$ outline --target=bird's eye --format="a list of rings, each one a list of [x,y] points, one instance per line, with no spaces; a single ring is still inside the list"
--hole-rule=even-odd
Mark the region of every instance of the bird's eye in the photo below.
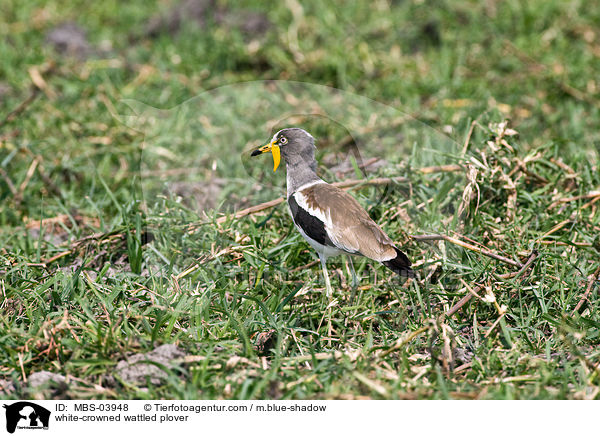
[[[279,143],[283,145],[287,143],[288,142],[287,138],[282,136],[279,140]]]

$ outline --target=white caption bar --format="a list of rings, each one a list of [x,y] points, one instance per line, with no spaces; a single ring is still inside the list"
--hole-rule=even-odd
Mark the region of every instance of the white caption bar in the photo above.
[[[576,434],[590,429],[597,433],[597,428],[592,426],[597,417],[598,402],[536,401],[476,401],[470,402],[448,401],[273,401],[162,401],[158,400],[118,401],[51,401],[7,400],[0,402],[5,408],[0,425],[10,434],[38,436],[47,435],[107,436],[127,434],[162,435],[173,433],[200,435],[204,434],[275,435],[361,434],[366,436],[384,433],[403,435],[461,435],[479,433],[486,435],[527,434]]]

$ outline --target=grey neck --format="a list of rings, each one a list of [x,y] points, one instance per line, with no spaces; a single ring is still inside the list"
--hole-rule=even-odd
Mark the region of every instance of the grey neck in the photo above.
[[[311,163],[301,160],[294,162],[286,162],[287,182],[287,198],[294,193],[302,186],[309,183],[314,182],[322,181],[322,179],[318,177],[315,171],[316,169],[316,161],[313,160]]]

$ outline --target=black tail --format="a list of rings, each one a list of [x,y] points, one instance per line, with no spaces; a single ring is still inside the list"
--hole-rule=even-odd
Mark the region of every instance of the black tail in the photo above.
[[[403,277],[410,278],[416,277],[415,276],[414,272],[411,268],[411,263],[407,256],[401,251],[398,248],[394,247],[396,253],[396,257],[390,260],[382,262],[382,264]]]

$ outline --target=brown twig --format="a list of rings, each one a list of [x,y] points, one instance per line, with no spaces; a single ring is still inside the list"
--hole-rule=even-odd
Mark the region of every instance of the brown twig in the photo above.
[[[486,287],[483,285],[477,285],[472,291],[466,295],[457,303],[450,309],[444,314],[447,316],[451,316],[460,310],[466,303],[470,301],[474,294],[476,295]],[[530,267],[538,256],[537,250],[534,250],[530,255],[526,262],[522,266],[519,271],[511,273],[502,274],[498,276],[501,279],[505,280],[517,277],[519,276]]]
[[[357,186],[358,185],[362,186],[381,185],[387,185],[393,183],[403,183],[409,180],[405,177],[399,176],[400,177],[384,178],[376,178],[367,180],[361,179],[356,180],[356,179],[332,183],[332,185],[342,189],[345,189]]]
[[[582,307],[584,303],[588,301],[588,297],[600,275],[600,267],[598,267],[593,274],[588,277],[588,283],[585,291],[572,313],[572,315],[579,312]]]
[[[575,176],[577,174],[576,173],[571,167],[564,163],[562,159],[560,158],[557,159],[553,158],[548,159],[553,163],[558,166],[565,171],[571,176]]]
[[[216,253],[212,253],[208,255],[203,256],[196,260],[194,264],[178,274],[173,276],[174,280],[177,281],[180,279],[185,277],[196,270],[202,265],[206,263],[224,255],[233,253],[240,250],[244,246],[230,246]]]
[[[25,147],[22,149],[28,154],[33,157],[34,160],[37,161],[37,173],[42,179],[45,185],[45,188],[60,198],[64,199],[63,195],[61,191],[46,173],[45,169],[43,165],[43,157],[38,154],[34,154],[29,148]]]
[[[51,62],[43,65],[41,69],[35,66],[29,68],[28,72],[32,81],[31,89],[30,93],[26,99],[20,103],[17,107],[7,114],[3,120],[0,120],[0,128],[9,122],[13,121],[16,117],[26,110],[34,101],[39,96],[41,92],[45,92],[51,98],[55,97],[56,95],[48,86],[46,82],[43,78],[43,74],[52,74],[54,71],[55,64]]]
[[[593,198],[600,197],[600,191],[592,191],[590,192],[582,195],[559,199],[558,201],[562,203],[575,201],[583,199],[588,199]]]
[[[125,236],[117,231],[113,231],[105,233],[96,233],[84,237],[71,243],[67,249],[63,252],[57,254],[48,259],[42,262],[47,265],[59,259],[77,252],[82,246],[90,241],[96,241],[99,243],[104,244],[118,238],[122,238]]]
[[[431,325],[425,325],[414,331],[408,333],[399,338],[393,346],[382,352],[379,356],[381,358],[385,357],[391,353],[403,347],[410,342],[415,338],[425,332],[431,329]]]
[[[570,218],[559,223],[553,227],[539,238],[537,239],[543,239],[546,237],[551,235],[564,227],[569,224],[573,222]]]
[[[530,267],[534,261],[535,261],[539,254],[537,250],[533,250],[529,257],[525,263],[518,272],[514,273],[505,274],[505,275],[507,279],[512,278],[519,276]]]
[[[29,267],[38,267],[46,269],[47,267],[48,266],[44,263],[27,263],[25,264]]]
[[[58,255],[53,256],[44,262],[46,264],[52,263],[53,262],[59,259],[67,256],[71,254],[72,254],[73,251],[72,250],[68,250],[63,252],[56,254]]]
[[[284,201],[283,196],[274,200],[271,200],[267,202],[244,209],[235,213],[232,217],[227,215],[221,217],[216,220],[217,224],[221,224],[225,222],[231,218],[234,219],[238,219],[251,214],[276,206]]]
[[[464,364],[459,366],[454,370],[454,375],[459,374],[469,369],[473,366],[473,361],[465,363]]]
[[[0,175],[5,181],[13,197],[17,195],[17,191],[12,181],[9,177],[5,170],[2,168],[0,168]]]
[[[589,193],[581,195],[563,198],[561,198],[553,202],[549,207],[549,209],[551,209],[561,203],[566,203],[580,200],[585,199],[594,199],[600,198],[600,191],[590,191]]]
[[[523,265],[519,262],[500,255],[489,250],[480,248],[473,245],[447,235],[433,234],[427,235],[411,235],[411,238],[417,241],[422,241],[443,240],[462,247],[470,250],[509,264],[516,267],[521,268]]]
[[[338,360],[344,357],[344,356],[348,357],[351,361],[355,361],[358,357],[358,353],[335,351],[331,353],[325,352],[315,353],[311,355],[304,355],[281,358],[284,363],[298,363],[309,362],[313,360],[326,360],[331,359]]]
[[[586,208],[591,206],[595,203],[600,200],[600,195],[594,198],[590,201],[586,203],[580,208],[581,210],[586,209]]]
[[[37,88],[46,94],[49,99],[55,99],[57,96],[55,92],[48,85],[43,75],[51,71],[54,65],[50,63],[50,67],[46,66],[40,70],[37,66],[32,66],[28,68],[28,73],[32,82],[35,86]]]
[[[46,188],[52,193],[58,197],[64,199],[63,193],[60,189],[52,180],[46,173],[43,164],[43,160],[41,156],[37,156],[39,164],[37,168],[38,175],[42,178]]]
[[[309,268],[321,262],[319,261],[321,260],[315,260],[303,265],[299,266],[291,270],[289,270],[290,273],[294,273],[299,271],[305,269]]]
[[[40,93],[40,89],[34,86],[33,85],[29,96],[23,101],[14,109],[6,115],[6,117],[2,120],[0,120],[0,128],[4,126],[7,123],[12,121],[19,115],[26,110],[29,105],[35,100]]]
[[[479,285],[474,288],[468,293],[457,303],[450,309],[444,314],[447,316],[451,316],[460,310],[464,305],[470,301],[473,296],[474,295],[478,295],[479,292],[484,289],[484,285]]]

